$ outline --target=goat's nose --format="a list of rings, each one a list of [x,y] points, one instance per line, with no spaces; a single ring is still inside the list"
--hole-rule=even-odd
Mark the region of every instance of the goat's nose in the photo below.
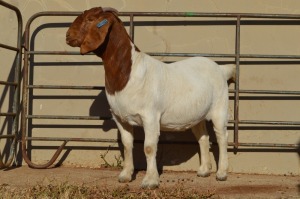
[[[69,30],[66,34],[66,43],[69,44],[70,44],[70,35]]]

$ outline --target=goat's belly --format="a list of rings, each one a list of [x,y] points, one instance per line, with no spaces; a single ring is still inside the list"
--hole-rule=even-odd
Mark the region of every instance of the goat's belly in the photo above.
[[[161,123],[160,128],[163,131],[184,131],[191,128],[200,122],[202,120],[196,121],[195,121],[188,123],[181,124],[177,123],[172,123],[164,124],[166,123]]]
[[[161,118],[160,123],[161,130],[168,131],[183,131],[191,128],[199,123],[203,120],[208,119],[208,115],[206,111],[204,112],[198,111],[200,112],[193,111],[189,111],[191,112],[182,112],[179,114],[174,113],[172,114],[163,114]]]

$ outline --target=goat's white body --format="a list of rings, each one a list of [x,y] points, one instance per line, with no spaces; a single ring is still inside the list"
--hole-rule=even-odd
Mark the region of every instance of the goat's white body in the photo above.
[[[124,168],[119,177],[120,181],[130,181],[133,170],[132,154],[128,151],[132,150],[133,137],[132,130],[127,124],[134,125],[143,126],[145,133],[145,140],[144,147],[147,160],[147,174],[143,182],[143,186],[147,187],[156,186],[159,182],[155,159],[158,139],[161,130],[168,130],[177,131],[192,128],[201,148],[201,165],[198,172],[199,176],[206,176],[210,174],[209,147],[208,135],[204,125],[200,121],[207,120],[213,120],[214,126],[220,149],[220,156],[219,167],[217,177],[220,181],[226,179],[228,166],[227,159],[227,136],[226,127],[227,123],[228,95],[228,90],[227,79],[232,76],[234,67],[228,66],[220,66],[208,58],[200,57],[191,58],[170,64],[166,64],[132,48],[132,64],[130,78],[124,89],[111,95],[107,92],[107,97],[114,117],[120,131],[125,150]]]
[[[123,90],[112,95],[107,94],[109,103],[114,114],[123,122],[127,122],[132,125],[143,126],[142,118],[151,117],[156,114],[160,119],[160,126],[162,130],[184,130],[192,127],[204,119],[211,120],[211,115],[212,107],[217,104],[227,107],[227,101],[222,99],[228,96],[228,89],[225,77],[222,70],[219,65],[209,59],[202,57],[195,57],[170,64],[166,64],[155,59],[143,53],[134,51],[132,70],[129,81]]]

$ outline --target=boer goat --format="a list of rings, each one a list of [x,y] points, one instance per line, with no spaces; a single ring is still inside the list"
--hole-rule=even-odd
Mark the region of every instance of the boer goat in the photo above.
[[[124,167],[119,176],[119,182],[127,182],[131,181],[134,170],[132,150],[133,146],[133,126],[143,126],[145,134],[144,148],[147,164],[147,170],[141,186],[145,188],[153,188],[159,186],[159,175],[157,170],[156,159],[157,146],[160,134],[160,130],[173,131],[185,130],[191,128],[199,143],[201,155],[201,166],[196,174],[205,177],[210,175],[211,165],[209,157],[209,137],[205,127],[205,120],[212,120],[219,147],[219,160],[216,178],[221,181],[226,180],[228,167],[227,144],[228,100],[228,86],[227,81],[235,76],[235,65],[218,65],[210,59],[202,57],[195,57],[169,64],[159,61],[140,51],[133,43],[127,33],[122,22],[118,17],[116,9],[96,7],[85,11],[74,20],[66,34],[66,43],[73,47],[79,47],[82,55],[91,52],[102,58],[104,64],[106,93],[113,117],[121,134],[121,138],[124,146]]]

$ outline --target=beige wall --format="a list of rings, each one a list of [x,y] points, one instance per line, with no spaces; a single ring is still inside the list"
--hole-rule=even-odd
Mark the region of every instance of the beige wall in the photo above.
[[[124,0],[108,1],[59,1],[9,0],[8,2],[18,7],[22,13],[25,27],[26,22],[33,14],[43,11],[80,11],[97,6],[108,6],[116,8],[120,11],[151,12],[203,12],[254,13],[287,14],[300,14],[300,1],[284,0],[276,0],[236,1],[232,0],[180,1],[176,0],[156,1],[128,1]],[[235,49],[235,25],[163,26],[135,26],[135,42],[142,51],[149,52],[233,53]],[[35,98],[32,104],[32,113],[38,115],[79,115],[84,116],[109,115],[104,93],[99,91],[57,90],[35,90],[33,94]],[[45,64],[35,64],[33,80],[34,84],[75,85],[103,85],[104,72],[102,67],[96,65],[78,66],[66,66],[60,62],[100,62],[96,56],[35,56],[33,61]],[[300,55],[299,41],[300,29],[299,25],[273,25],[264,26],[260,25],[243,25],[241,29],[241,54],[271,54]],[[233,153],[232,147],[229,147],[230,172],[281,174],[299,174],[299,157],[297,153],[288,150],[257,148],[242,148],[237,154]],[[287,63],[262,65],[253,63],[249,65],[241,65],[240,89],[287,90],[299,90],[299,81],[300,65]],[[47,136],[93,138],[110,138],[114,139],[119,137],[114,122],[89,121],[48,120],[33,120],[32,136],[40,137]],[[240,102],[240,120],[258,120],[299,121],[300,115],[299,109],[300,105],[299,97],[281,98],[264,97],[260,98],[249,98],[250,95],[244,95]],[[44,50],[73,51],[78,50],[65,45],[65,33],[67,29],[51,23],[70,23],[75,17],[41,17],[33,22],[31,30],[34,34],[34,50]],[[116,164],[115,157],[119,157],[118,144],[110,143],[77,143],[71,142],[66,145],[75,147],[70,147],[71,151],[65,150],[62,156],[64,165],[99,167],[103,162],[101,155],[109,148],[106,158],[108,162]],[[199,164],[198,145],[167,145],[159,145],[158,158],[159,168],[175,170],[196,170]],[[276,143],[295,144],[299,143],[299,128],[275,129],[258,127],[256,128],[240,130],[240,142],[265,143]],[[0,8],[0,19],[1,25],[0,42],[10,45],[16,45],[16,18],[13,12]],[[60,142],[33,142],[33,146],[46,146],[39,150],[32,150],[32,158],[34,162],[39,163],[47,161],[54,152],[53,147],[47,146],[57,146]],[[0,49],[1,68],[0,77],[6,79],[10,76],[12,63],[15,55],[7,50]],[[194,141],[190,131],[185,133],[162,133],[161,140]],[[141,144],[135,144],[135,161],[138,168],[145,168],[145,161]],[[1,85],[1,111],[5,111],[10,99],[8,90]],[[185,18],[151,18],[151,21],[186,20]],[[1,123],[2,132],[6,133],[7,125],[1,116]],[[142,129],[136,129],[136,138],[143,138]],[[230,118],[233,119],[233,100],[230,105]],[[232,141],[232,128],[229,128],[229,141]],[[173,58],[157,57],[162,60],[176,60]],[[135,18],[139,21],[150,20],[143,18]],[[187,19],[195,22],[200,19],[194,18]],[[1,140],[1,150],[6,142]],[[225,20],[223,19],[205,19],[204,20]],[[45,125],[52,128],[40,128]],[[217,164],[213,160],[214,170]],[[215,57],[216,62],[222,60]],[[123,17],[124,22],[129,18]],[[232,61],[231,58],[224,61]],[[212,160],[216,157],[212,154]],[[79,125],[89,125],[84,127]],[[41,28],[35,31],[37,27]]]

